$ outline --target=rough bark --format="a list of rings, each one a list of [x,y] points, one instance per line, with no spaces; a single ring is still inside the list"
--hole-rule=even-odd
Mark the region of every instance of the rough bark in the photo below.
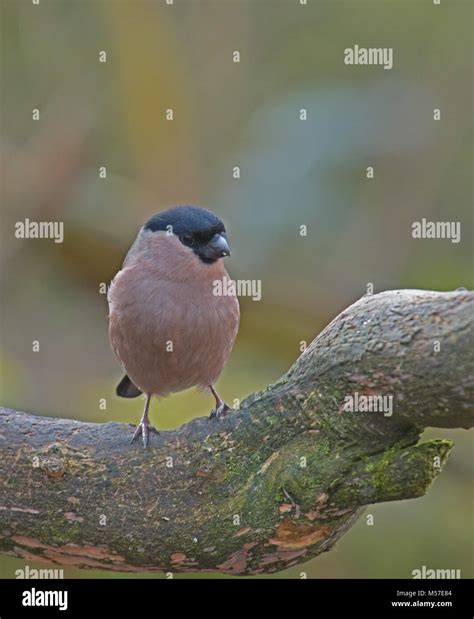
[[[417,443],[424,427],[465,428],[473,426],[474,357],[473,334],[474,294],[466,291],[440,292],[404,290],[363,297],[330,323],[278,382],[246,399],[239,410],[216,422],[200,417],[175,430],[153,435],[149,449],[129,444],[131,427],[121,423],[96,424],[36,416],[0,408],[0,552],[30,559],[38,557],[61,564],[125,571],[214,571],[232,574],[257,574],[273,572],[310,559],[329,549],[355,522],[365,504],[423,496],[447,460],[453,444],[446,439]],[[393,396],[393,415],[378,412],[345,412],[345,396],[353,394]]]

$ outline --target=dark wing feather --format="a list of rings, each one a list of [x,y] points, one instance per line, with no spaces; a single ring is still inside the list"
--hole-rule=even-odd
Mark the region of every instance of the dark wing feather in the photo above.
[[[116,390],[116,394],[121,397],[128,398],[133,398],[137,397],[142,394],[142,391],[138,388],[134,384],[126,374],[117,386]]]

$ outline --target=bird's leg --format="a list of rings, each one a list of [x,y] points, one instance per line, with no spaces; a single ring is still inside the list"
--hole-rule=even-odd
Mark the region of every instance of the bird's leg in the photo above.
[[[216,418],[218,420],[220,417],[233,410],[233,409],[224,402],[222,400],[215,389],[213,385],[210,385],[209,387],[216,400],[216,406],[213,410],[210,415],[210,419]]]
[[[150,432],[154,432],[158,434],[158,432],[150,423],[148,417],[148,412],[151,399],[151,395],[147,395],[146,401],[143,414],[140,422],[136,428],[130,443],[133,443],[137,437],[141,434],[142,436],[144,450],[148,445]]]

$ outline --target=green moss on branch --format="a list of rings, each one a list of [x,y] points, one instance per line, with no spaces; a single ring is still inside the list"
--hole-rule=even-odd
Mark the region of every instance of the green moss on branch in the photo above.
[[[467,292],[393,291],[363,298],[339,315],[313,342],[281,380],[243,401],[240,410],[215,423],[201,417],[173,431],[153,436],[147,453],[138,444],[130,445],[130,426],[121,423],[94,424],[35,416],[0,408],[0,551],[29,559],[37,555],[54,563],[121,571],[188,571],[211,570],[235,575],[270,573],[306,560],[332,548],[356,521],[364,504],[422,496],[445,465],[453,444],[448,440],[435,440],[416,444],[424,427],[473,427],[474,338],[473,334],[474,294]],[[355,395],[393,397],[393,415],[376,412],[345,412],[345,397]]]

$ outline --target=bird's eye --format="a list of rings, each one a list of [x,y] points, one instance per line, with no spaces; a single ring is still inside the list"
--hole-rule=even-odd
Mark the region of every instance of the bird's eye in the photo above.
[[[182,235],[181,237],[181,241],[184,245],[188,246],[192,246],[194,242],[194,239],[192,235]]]

